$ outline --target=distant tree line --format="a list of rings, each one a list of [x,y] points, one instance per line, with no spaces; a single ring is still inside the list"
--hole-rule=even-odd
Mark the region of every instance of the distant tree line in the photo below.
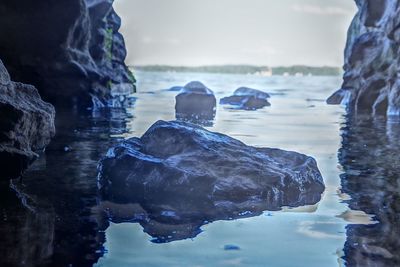
[[[221,65],[199,66],[192,67],[186,66],[179,66],[157,65],[148,65],[144,66],[136,66],[132,68],[142,71],[163,72],[181,72],[204,73],[236,74],[257,74],[266,75],[269,73],[275,75],[294,75],[298,74],[318,76],[338,76],[342,74],[342,69],[338,67],[332,67],[328,66],[316,67],[302,65],[290,66],[269,67],[267,66],[239,65]]]

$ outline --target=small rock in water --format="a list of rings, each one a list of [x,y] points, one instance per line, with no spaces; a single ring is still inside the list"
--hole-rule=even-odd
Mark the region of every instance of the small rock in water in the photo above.
[[[174,92],[178,92],[182,90],[184,87],[180,86],[174,86],[168,89],[163,90],[165,91]]]
[[[327,100],[327,104],[332,105],[347,104],[349,97],[350,99],[351,92],[343,89],[340,89],[331,95]]]
[[[227,97],[220,99],[220,104],[227,105],[231,105],[235,106],[239,109],[250,110],[254,110],[262,108],[266,106],[271,106],[267,99],[271,97],[268,93],[258,90],[245,87],[241,87],[236,90],[232,96]]]
[[[213,120],[215,116],[216,112],[216,99],[214,95],[213,91],[208,88],[200,82],[194,81],[184,86],[180,92],[176,97],[176,104],[175,108],[176,112],[176,118],[180,120],[186,120],[190,121],[194,120],[194,122],[204,120]]]
[[[270,96],[268,93],[258,90],[246,87],[239,87],[234,93],[234,95],[239,96],[253,96],[257,98],[264,99],[270,98]]]
[[[240,250],[240,247],[236,245],[233,245],[229,244],[224,246],[224,250],[229,251],[235,251]]]

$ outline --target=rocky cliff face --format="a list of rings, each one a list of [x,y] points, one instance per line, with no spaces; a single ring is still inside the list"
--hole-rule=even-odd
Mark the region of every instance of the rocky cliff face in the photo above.
[[[9,71],[13,79],[19,81],[35,85],[44,99],[49,101],[58,106],[66,105],[71,106],[88,107],[93,103],[97,106],[120,106],[126,100],[125,96],[134,91],[134,79],[124,62],[126,55],[125,44],[122,36],[118,31],[121,24],[120,19],[112,8],[113,0],[45,0],[41,1],[17,0],[5,0],[0,2],[0,57]]]
[[[54,121],[55,112],[53,107],[49,104],[42,101],[37,91],[33,86],[12,82],[8,73],[0,60],[0,162],[1,166],[0,175],[0,180],[18,176],[37,156],[35,151],[43,149],[50,141],[55,132]]]
[[[341,89],[334,94],[328,99],[328,103],[332,104],[347,103],[351,112],[358,113],[380,115],[400,115],[400,81],[399,77],[400,65],[400,0],[355,0],[359,10],[352,22],[348,32],[348,39],[345,52],[344,81]]]

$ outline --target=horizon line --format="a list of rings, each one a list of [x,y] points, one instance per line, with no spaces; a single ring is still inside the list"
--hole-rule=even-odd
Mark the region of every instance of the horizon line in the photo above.
[[[283,65],[279,65],[271,66],[267,65],[247,64],[215,64],[193,65],[189,65],[159,64],[143,64],[137,65],[133,64],[129,64],[128,67],[183,67],[190,68],[211,67],[217,67],[238,66],[246,66],[263,68],[264,67],[269,68],[290,67],[303,67],[324,68],[324,67],[331,68],[342,68],[342,66],[326,65],[311,65],[303,64]]]

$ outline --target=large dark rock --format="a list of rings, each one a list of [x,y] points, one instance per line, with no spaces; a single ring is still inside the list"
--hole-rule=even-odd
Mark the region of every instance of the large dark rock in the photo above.
[[[176,97],[176,104],[175,108],[176,112],[176,118],[190,121],[195,120],[210,120],[214,119],[216,112],[216,99],[214,95],[213,91],[208,88],[202,83],[197,81],[193,81],[184,86],[180,92]]]
[[[37,2],[26,0],[5,0],[0,2],[0,56],[3,60],[13,79],[19,81],[35,85],[43,98],[58,106],[65,105],[69,106],[73,105],[81,107],[96,106],[118,106],[124,103],[124,97],[134,91],[134,79],[124,62],[126,52],[123,38],[118,31],[121,24],[120,20],[112,8],[113,0],[45,0]]]
[[[345,52],[344,81],[341,90],[328,99],[328,103],[333,104],[341,103],[345,99],[344,103],[348,105],[350,112],[355,113],[381,115],[400,115],[400,85],[398,73],[400,66],[399,60],[400,48],[400,0],[357,0],[356,2],[359,10],[354,19],[348,32],[348,38]]]
[[[103,200],[116,204],[137,203],[138,206],[128,206],[132,211],[124,220],[136,220],[142,224],[146,232],[161,240],[172,240],[192,237],[198,234],[201,225],[210,221],[256,215],[265,210],[277,210],[284,206],[293,207],[318,203],[324,190],[323,180],[314,159],[298,153],[269,148],[257,148],[248,146],[237,140],[222,134],[210,132],[198,126],[182,122],[172,122],[158,121],[140,138],[133,138],[125,141],[110,150],[99,166],[99,186]],[[121,217],[114,215],[112,217],[118,222]]]
[[[220,99],[220,104],[227,105],[231,105],[235,106],[239,109],[250,110],[254,110],[262,108],[266,106],[272,105],[268,102],[268,98],[270,98],[269,94],[262,91],[245,87],[241,87],[236,90],[232,96],[227,97]]]
[[[54,122],[55,112],[53,107],[49,104],[41,100],[37,91],[33,86],[12,82],[8,73],[1,61],[0,62],[0,159],[1,164],[0,171],[0,179],[8,179],[12,177],[20,175],[22,170],[26,168],[37,156],[35,151],[44,149],[55,132]]]

